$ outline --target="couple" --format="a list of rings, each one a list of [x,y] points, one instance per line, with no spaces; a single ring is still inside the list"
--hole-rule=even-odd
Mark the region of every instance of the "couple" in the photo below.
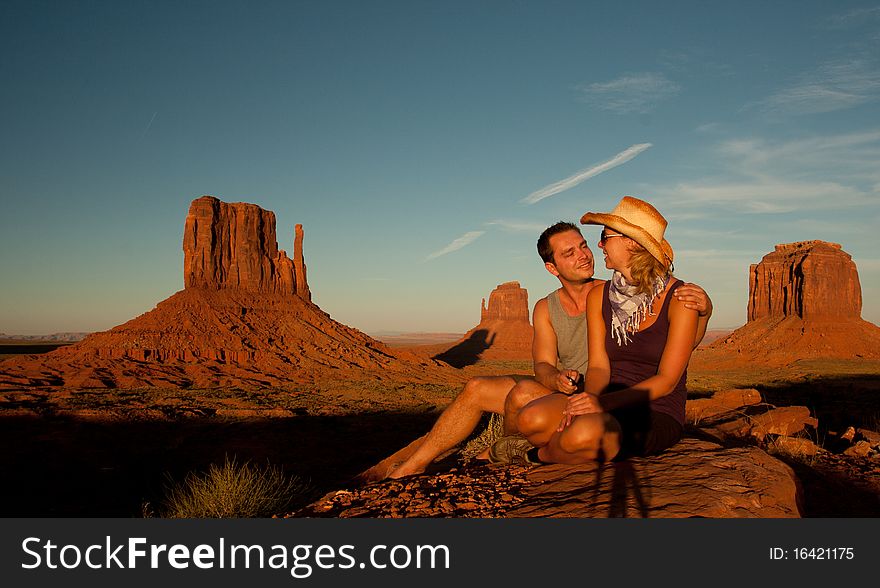
[[[586,213],[580,223],[604,226],[598,244],[613,275],[610,281],[594,280],[594,257],[577,225],[559,222],[543,231],[536,245],[547,270],[559,279],[561,287],[536,303],[534,310],[533,378],[514,376],[478,377],[470,380],[409,458],[388,473],[393,479],[420,473],[439,455],[463,441],[475,428],[485,410],[504,415],[505,434],[480,456],[495,462],[562,463],[573,464],[655,454],[675,444],[681,437],[684,421],[686,369],[692,351],[702,339],[713,307],[701,287],[683,283],[672,276],[673,250],[664,238],[667,222],[652,205],[636,198],[624,197],[610,214]]]

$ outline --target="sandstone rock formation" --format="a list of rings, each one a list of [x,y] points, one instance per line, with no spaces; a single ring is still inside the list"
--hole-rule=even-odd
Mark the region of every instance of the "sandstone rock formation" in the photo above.
[[[488,306],[484,298],[481,304],[481,322],[465,334],[463,338],[435,357],[456,367],[460,367],[474,363],[479,359],[494,360],[531,360],[531,348],[533,336],[533,329],[529,319],[528,293],[516,280],[498,285],[489,295]]]
[[[449,380],[448,369],[435,361],[392,349],[357,330],[340,324],[311,302],[302,250],[303,231],[300,224],[296,229],[293,261],[276,245],[275,214],[250,203],[227,204],[207,195],[193,201],[187,216],[183,240],[185,289],[162,301],[153,310],[108,331],[93,334],[78,343],[44,355],[15,357],[0,364],[0,390],[33,386],[60,386],[82,388],[192,387],[259,387],[308,384],[329,379]]]
[[[839,244],[815,240],[778,245],[757,264],[751,265],[749,273],[748,323],[710,346],[694,351],[692,365],[706,367],[726,362],[758,359],[767,364],[789,363],[803,358],[880,358],[880,327],[861,319],[861,291],[857,269],[850,255],[844,252]]]
[[[529,321],[528,292],[515,281],[502,283],[490,293],[488,308],[485,299],[482,300],[481,311],[481,324],[487,321],[494,320],[517,321]]]
[[[764,256],[761,262],[750,266],[748,321],[755,321],[765,318],[837,319],[846,320],[860,318],[862,301],[860,284],[856,267],[850,255],[842,251],[840,244],[815,241],[776,245],[775,251]]]
[[[225,203],[212,196],[204,196],[192,202],[186,219],[183,239],[184,261],[184,283],[186,288],[223,289],[237,289],[251,292],[293,294],[297,292],[293,263],[283,250],[279,250],[276,241],[274,213],[248,203]]]
[[[378,482],[361,487],[333,492],[291,516],[360,517],[640,517],[782,518],[800,516],[798,481],[790,467],[755,447],[725,448],[715,443],[689,438],[659,456],[603,465],[542,465],[530,469],[515,465],[480,465],[444,473]]]
[[[295,224],[294,251],[294,257],[293,261],[294,267],[294,280],[296,287],[296,294],[305,300],[311,301],[311,294],[307,283],[306,268],[303,255],[303,228],[301,224]]]

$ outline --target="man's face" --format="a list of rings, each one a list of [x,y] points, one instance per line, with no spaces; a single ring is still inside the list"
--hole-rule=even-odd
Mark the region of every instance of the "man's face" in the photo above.
[[[550,237],[549,242],[553,255],[553,261],[544,264],[550,272],[564,280],[571,282],[580,282],[592,278],[594,271],[594,262],[593,255],[586,241],[578,231],[571,230],[556,234]]]

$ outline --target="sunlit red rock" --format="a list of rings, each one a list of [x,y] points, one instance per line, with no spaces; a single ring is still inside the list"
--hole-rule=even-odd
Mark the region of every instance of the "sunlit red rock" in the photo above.
[[[691,363],[698,368],[713,368],[725,363],[759,362],[763,364],[786,364],[802,359],[876,359],[880,358],[880,328],[861,318],[861,289],[856,265],[850,256],[837,244],[814,240],[780,245],[749,269],[748,323],[708,347],[695,350]]]
[[[530,360],[533,335],[533,329],[529,319],[528,293],[516,280],[498,285],[490,294],[488,304],[484,298],[481,304],[481,319],[478,325],[467,332],[464,337],[436,357],[456,367],[472,364],[479,360]]]
[[[105,332],[94,333],[78,343],[43,355],[18,356],[0,364],[0,390],[28,386],[59,386],[83,388],[191,387],[197,388],[286,386],[367,379],[406,381],[455,381],[457,377],[436,361],[391,348],[357,330],[337,322],[311,302],[302,250],[303,233],[301,225],[296,225],[293,261],[276,245],[275,214],[250,203],[227,204],[207,195],[193,201],[187,216],[183,238],[185,289],[160,302],[153,310]]]
[[[204,196],[192,202],[186,219],[183,239],[184,261],[184,283],[186,288],[235,289],[265,293],[298,294],[308,291],[302,259],[302,229],[300,224],[294,246],[301,249],[293,255],[299,260],[301,267],[295,268],[294,263],[277,245],[274,213],[248,203],[225,203],[212,196]]]
[[[529,322],[528,292],[516,281],[512,281],[501,284],[490,293],[489,305],[483,298],[481,312],[481,322],[492,320],[521,321]]]
[[[775,250],[764,256],[761,262],[750,267],[750,279],[748,313],[749,321],[771,318],[797,317],[804,319],[859,319],[861,315],[861,291],[857,268],[850,255],[844,252],[839,244],[815,240],[786,244],[776,245]]]

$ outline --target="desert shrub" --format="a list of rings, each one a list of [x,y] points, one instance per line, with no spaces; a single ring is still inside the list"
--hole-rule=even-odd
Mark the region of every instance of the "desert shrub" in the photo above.
[[[267,517],[284,512],[310,491],[308,484],[296,476],[287,477],[279,467],[270,465],[260,466],[248,462],[238,463],[235,458],[226,457],[222,465],[211,464],[205,473],[189,473],[182,483],[171,483],[166,489],[166,496],[159,511],[160,515],[167,518],[238,518]]]
[[[504,435],[504,419],[502,415],[492,413],[486,426],[479,434],[468,441],[460,452],[462,458],[466,460],[470,460],[474,458],[485,449],[493,444],[495,440]]]

